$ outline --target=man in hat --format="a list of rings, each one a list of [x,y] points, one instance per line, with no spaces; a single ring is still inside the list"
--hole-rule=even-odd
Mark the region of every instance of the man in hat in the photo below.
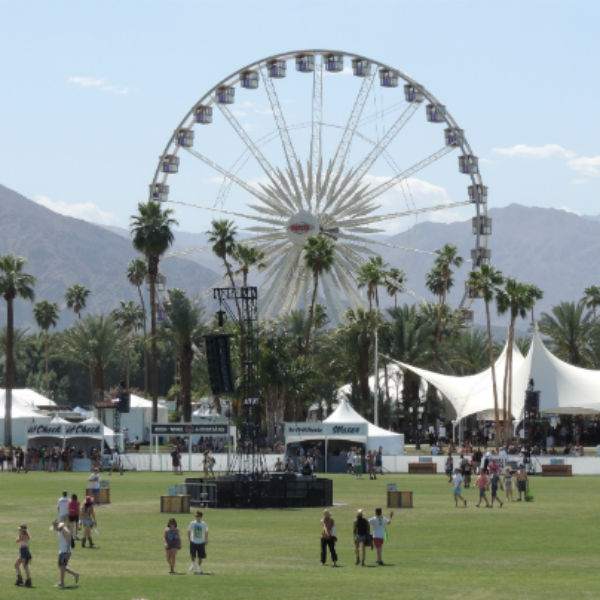
[[[71,535],[68,529],[62,521],[55,520],[53,524],[55,530],[57,531],[59,547],[58,566],[60,574],[60,582],[54,586],[57,587],[64,588],[64,582],[65,572],[73,575],[76,585],[79,580],[79,574],[68,567],[68,565],[71,555]]]
[[[208,529],[207,525],[203,520],[203,514],[201,511],[197,511],[195,520],[191,522],[188,528],[188,537],[190,544],[190,548],[191,564],[189,568],[189,571],[193,572],[195,567],[195,561],[197,557],[198,563],[197,569],[194,573],[199,574],[203,573],[201,566],[202,560],[206,558],[206,549],[205,547],[208,542]]]

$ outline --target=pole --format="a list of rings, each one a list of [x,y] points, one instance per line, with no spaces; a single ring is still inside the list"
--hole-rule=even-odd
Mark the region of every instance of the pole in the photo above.
[[[373,419],[375,426],[378,426],[378,399],[379,391],[378,368],[378,331],[377,326],[375,326],[374,335],[374,413],[374,417]]]

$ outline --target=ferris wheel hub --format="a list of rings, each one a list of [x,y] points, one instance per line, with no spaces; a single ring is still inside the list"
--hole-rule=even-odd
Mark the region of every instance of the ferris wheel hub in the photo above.
[[[302,209],[290,217],[286,226],[288,237],[292,243],[298,246],[304,246],[308,238],[318,235],[320,228],[319,218],[305,210]]]

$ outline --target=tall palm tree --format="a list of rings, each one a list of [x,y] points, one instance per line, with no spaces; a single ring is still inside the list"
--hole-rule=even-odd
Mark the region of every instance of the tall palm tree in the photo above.
[[[183,417],[185,422],[191,422],[191,387],[192,365],[194,354],[194,346],[202,335],[202,311],[198,304],[190,300],[182,290],[174,289],[168,291],[169,301],[166,306],[166,318],[165,328],[171,339],[175,355],[179,363],[179,371],[181,379],[181,386]]]
[[[388,273],[387,269],[388,265],[383,260],[381,256],[370,257],[368,261],[361,266],[357,278],[357,283],[359,288],[367,287],[367,296],[369,304],[369,311],[373,310],[373,299],[377,308],[379,308],[379,304],[378,287],[382,285],[386,282],[386,277]]]
[[[556,356],[569,363],[577,366],[590,368],[594,365],[594,358],[592,346],[596,324],[591,312],[587,308],[588,304],[584,298],[577,302],[562,302],[558,305],[553,307],[550,314],[542,313],[539,323],[539,331],[548,338],[546,342],[549,348]]]
[[[34,305],[33,313],[37,324],[44,333],[45,374],[45,391],[47,395],[49,391],[48,351],[48,332],[50,327],[55,327],[58,321],[59,313],[59,309],[58,304],[47,300],[42,300]]]
[[[512,410],[512,375],[513,349],[515,322],[518,317],[525,318],[535,301],[529,285],[517,282],[514,278],[506,278],[503,290],[499,289],[496,294],[497,309],[499,314],[509,313],[509,320],[508,341],[505,368],[505,372],[503,392],[503,409],[505,436],[510,438]]]
[[[81,311],[86,307],[87,299],[90,294],[90,290],[79,284],[75,284],[70,286],[65,293],[65,299],[67,307],[73,310],[79,319],[81,319]]]
[[[146,256],[150,290],[151,334],[151,379],[152,401],[152,418],[155,423],[158,417],[158,386],[156,332],[156,283],[160,258],[172,244],[174,240],[172,228],[178,224],[176,220],[171,217],[172,209],[163,210],[158,203],[150,201],[146,203],[138,203],[138,214],[131,217],[131,222],[130,232],[132,236],[134,248]]]
[[[86,318],[79,320],[68,330],[63,333],[59,348],[60,353],[66,358],[84,366],[89,369],[93,381],[92,401],[100,401],[104,400],[105,382],[105,371],[108,365],[116,361],[117,355],[120,350],[121,342],[115,317],[111,314],[106,318],[102,315],[88,315]]]
[[[406,276],[405,272],[398,268],[392,267],[386,274],[385,282],[386,284],[386,290],[389,296],[393,297],[394,301],[394,307],[397,307],[397,295],[405,290]]]
[[[148,388],[148,363],[147,340],[147,313],[144,296],[142,289],[145,280],[148,273],[147,268],[147,264],[145,260],[139,257],[131,260],[127,268],[127,278],[130,284],[136,287],[137,289],[143,314],[143,353],[144,375],[144,393],[147,394]]]
[[[227,276],[230,282],[231,287],[236,287],[233,275],[232,265],[227,258],[233,257],[237,247],[236,239],[237,229],[233,222],[228,220],[213,220],[211,224],[212,228],[207,232],[209,237],[209,242],[212,246],[213,253],[223,261]]]
[[[243,245],[238,243],[236,245],[232,255],[235,261],[238,263],[239,267],[235,272],[235,274],[242,274],[242,286],[247,288],[248,282],[248,275],[249,271],[252,267],[256,267],[259,271],[266,267],[266,263],[264,261],[265,255],[262,251],[255,247]]]
[[[436,255],[434,262],[434,269],[438,270],[443,283],[440,296],[440,303],[443,307],[446,301],[446,296],[449,290],[453,287],[452,270],[453,267],[458,268],[463,264],[464,259],[458,255],[458,250],[457,246],[450,244],[445,244],[442,248],[435,251]]]
[[[478,269],[470,272],[467,284],[474,298],[482,298],[485,306],[487,335],[488,339],[489,362],[491,371],[494,405],[495,431],[500,432],[500,425],[498,399],[497,382],[495,368],[495,360],[491,326],[490,305],[498,288],[503,284],[504,280],[502,273],[494,267],[483,262]],[[499,441],[497,436],[496,440],[497,446]]]
[[[142,307],[132,301],[126,301],[121,300],[119,308],[113,310],[113,315],[116,320],[118,328],[121,332],[125,334],[126,342],[126,364],[125,387],[128,391],[130,387],[130,358],[132,338],[143,325],[144,319],[144,313]]]
[[[12,446],[12,391],[14,384],[15,371],[14,350],[14,320],[13,303],[16,298],[22,298],[28,300],[34,300],[34,293],[35,277],[22,271],[27,259],[21,257],[17,257],[12,254],[0,256],[0,292],[6,301],[7,311],[6,346],[5,375],[5,412],[4,435],[4,445]]]
[[[304,355],[308,354],[311,330],[313,325],[315,307],[317,296],[319,279],[323,273],[328,273],[331,269],[334,263],[335,257],[335,245],[332,239],[322,235],[314,237],[309,237],[303,249],[305,253],[303,257],[306,268],[311,271],[313,278],[313,288],[309,312],[304,349]]]
[[[531,309],[531,321],[532,327],[535,323],[535,318],[534,313],[535,303],[543,298],[543,291],[537,286],[533,284],[527,284],[527,291],[531,304],[530,311]]]
[[[584,298],[587,307],[592,309],[594,320],[596,317],[596,310],[599,305],[600,307],[600,286],[592,285],[585,288],[584,293]]]

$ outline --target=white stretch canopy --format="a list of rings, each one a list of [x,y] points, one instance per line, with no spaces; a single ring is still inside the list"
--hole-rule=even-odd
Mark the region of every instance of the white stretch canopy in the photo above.
[[[600,371],[585,369],[571,365],[555,357],[544,345],[536,328],[527,356],[523,357],[517,348],[513,346],[512,417],[519,420],[523,413],[526,392],[530,379],[534,379],[534,388],[540,391],[540,411],[545,413],[566,414],[590,414],[600,412]],[[474,413],[485,419],[493,414],[494,402],[491,372],[490,368],[478,374],[461,377],[441,374],[398,362],[399,365],[414,372],[434,386],[447,397],[456,411],[458,421]],[[506,357],[506,346],[495,364],[499,406],[502,407],[502,395]]]
[[[27,389],[12,389],[12,444],[20,446],[27,444],[28,428],[32,426],[50,423],[51,417],[37,410],[37,406],[51,406],[56,404],[53,401],[39,394],[33,390]],[[0,444],[4,444],[5,389],[0,389]]]

